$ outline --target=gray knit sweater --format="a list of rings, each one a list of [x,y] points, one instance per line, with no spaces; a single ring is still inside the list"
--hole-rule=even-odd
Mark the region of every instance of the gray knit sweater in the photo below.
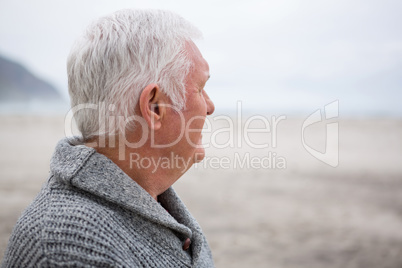
[[[160,204],[109,159],[84,145],[73,145],[65,138],[57,146],[51,161],[51,176],[31,205],[25,210],[14,228],[1,267],[171,267],[213,267],[213,262],[209,247],[200,227],[171,187],[159,197]],[[183,246],[189,237],[191,241],[190,247],[184,251]]]

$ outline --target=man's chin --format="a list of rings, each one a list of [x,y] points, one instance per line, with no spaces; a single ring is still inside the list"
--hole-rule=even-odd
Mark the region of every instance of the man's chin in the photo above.
[[[203,148],[202,149],[198,149],[200,150],[196,152],[194,156],[194,163],[198,163],[202,161],[205,157],[205,152]]]

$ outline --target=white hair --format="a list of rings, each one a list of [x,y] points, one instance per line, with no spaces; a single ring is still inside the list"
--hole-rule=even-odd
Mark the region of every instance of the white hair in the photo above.
[[[122,10],[97,20],[88,27],[84,35],[79,38],[71,51],[67,62],[68,82],[72,108],[82,105],[90,104],[90,108],[79,108],[74,113],[74,118],[84,140],[97,136],[108,134],[114,135],[119,131],[125,131],[125,124],[112,124],[108,123],[111,114],[128,118],[133,115],[142,90],[149,84],[154,83],[158,84],[161,90],[170,98],[173,105],[179,110],[183,109],[185,105],[185,79],[193,63],[185,49],[186,42],[201,35],[195,27],[178,15],[169,11],[155,10]],[[132,120],[128,126],[133,129],[134,125]],[[98,109],[93,108],[94,104]]]

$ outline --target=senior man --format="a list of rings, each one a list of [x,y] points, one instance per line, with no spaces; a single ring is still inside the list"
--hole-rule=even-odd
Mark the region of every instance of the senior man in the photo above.
[[[166,11],[144,10],[123,10],[98,20],[92,24],[74,46],[68,60],[69,91],[75,119],[82,136],[78,138],[61,140],[57,146],[50,165],[50,177],[36,198],[19,219],[13,232],[1,267],[213,267],[211,252],[201,229],[174,191],[171,186],[191,165],[204,157],[204,150],[201,144],[201,132],[206,116],[213,113],[215,107],[203,88],[209,77],[209,67],[192,40],[198,35],[198,30],[178,15]]]

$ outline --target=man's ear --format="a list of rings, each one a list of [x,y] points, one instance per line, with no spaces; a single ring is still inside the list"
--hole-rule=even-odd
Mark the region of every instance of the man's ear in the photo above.
[[[164,98],[164,94],[160,90],[159,86],[155,82],[146,86],[142,92],[139,99],[139,106],[141,114],[151,129],[156,130],[160,129],[161,125],[161,120],[163,117],[165,111]]]

